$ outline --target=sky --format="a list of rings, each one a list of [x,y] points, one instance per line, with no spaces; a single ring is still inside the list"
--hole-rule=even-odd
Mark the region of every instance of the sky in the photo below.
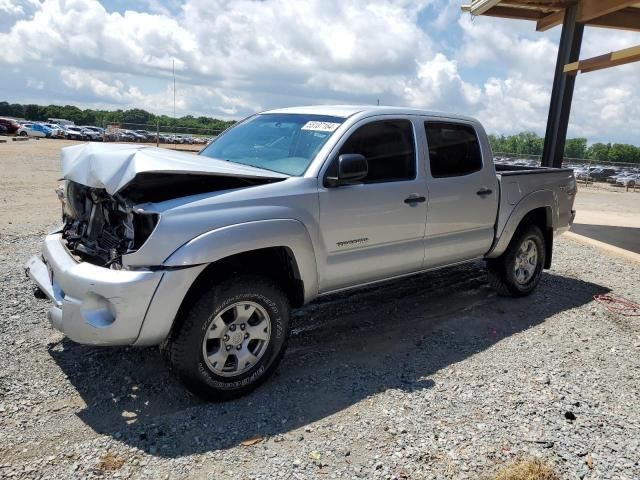
[[[284,106],[319,104],[375,104],[416,107],[469,115],[478,118],[489,132],[508,135],[529,129],[544,136],[560,28],[538,34],[533,22],[476,17],[460,12],[462,0],[151,0],[0,0],[0,99],[16,103],[71,104],[86,108],[123,109],[138,107],[159,114],[174,114],[172,68],[175,62],[177,115],[210,116],[237,120],[256,112]],[[577,78],[568,136],[587,137],[590,142],[607,141],[640,144],[640,62],[583,75]],[[585,31],[581,58],[585,58],[640,44],[640,34],[587,27]]]

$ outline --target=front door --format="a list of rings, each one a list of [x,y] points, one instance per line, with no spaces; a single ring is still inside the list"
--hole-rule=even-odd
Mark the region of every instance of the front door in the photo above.
[[[418,167],[418,156],[413,123],[408,119],[399,119],[370,120],[357,125],[345,136],[345,140],[326,171],[324,176],[334,176],[337,169],[337,159],[340,154],[355,153],[364,155],[368,162],[369,173],[362,183],[328,188],[321,186],[319,191],[320,209],[320,229],[326,253],[326,262],[320,262],[320,292],[328,291],[421,270],[424,254],[424,240],[427,206],[427,193],[423,169]]]

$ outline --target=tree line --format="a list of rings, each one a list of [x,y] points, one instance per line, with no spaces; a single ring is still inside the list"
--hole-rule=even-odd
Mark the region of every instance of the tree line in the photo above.
[[[634,163],[640,163],[640,148],[629,144],[613,143],[595,143],[588,147],[586,138],[572,138],[566,140],[564,154],[566,158],[589,159],[600,161]],[[492,149],[495,152],[513,153],[531,155],[542,155],[544,139],[535,133],[528,131],[509,136],[488,135]]]
[[[111,124],[149,124],[149,129],[153,125],[167,126],[180,128],[198,129],[210,131],[221,131],[227,128],[235,122],[202,116],[196,117],[189,115],[174,119],[166,115],[156,115],[141,109],[117,110],[113,111],[90,109],[81,109],[75,106],[69,105],[62,106],[58,105],[43,106],[34,104],[11,104],[3,100],[0,104],[0,116],[6,116],[26,119],[32,121],[45,121],[51,118],[71,120],[77,125],[89,125],[105,127]]]
[[[0,104],[0,116],[9,116],[34,121],[45,121],[50,118],[67,119],[79,125],[93,125],[105,127],[111,124],[145,124],[185,128],[213,131],[223,131],[235,122],[202,116],[196,117],[189,115],[174,119],[165,115],[156,115],[141,109],[117,110],[113,111],[89,109],[83,109],[70,105],[61,106],[59,105],[11,104],[3,100]],[[640,148],[633,145],[617,143],[596,143],[587,147],[587,138],[572,138],[565,141],[565,157],[615,162],[640,163]],[[493,152],[499,152],[532,155],[542,155],[544,139],[533,132],[528,131],[513,135],[488,135]]]

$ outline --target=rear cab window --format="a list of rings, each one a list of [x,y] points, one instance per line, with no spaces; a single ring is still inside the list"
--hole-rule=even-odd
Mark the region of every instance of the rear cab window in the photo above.
[[[482,156],[478,138],[472,125],[457,123],[426,121],[424,125],[427,138],[429,158],[429,165],[432,177],[437,178],[463,176],[482,170]]]

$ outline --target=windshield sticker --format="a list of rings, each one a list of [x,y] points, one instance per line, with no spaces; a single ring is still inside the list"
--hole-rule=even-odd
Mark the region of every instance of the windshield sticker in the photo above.
[[[300,130],[306,130],[326,132],[332,132],[336,130],[340,125],[340,123],[329,122],[315,121],[308,121]]]

